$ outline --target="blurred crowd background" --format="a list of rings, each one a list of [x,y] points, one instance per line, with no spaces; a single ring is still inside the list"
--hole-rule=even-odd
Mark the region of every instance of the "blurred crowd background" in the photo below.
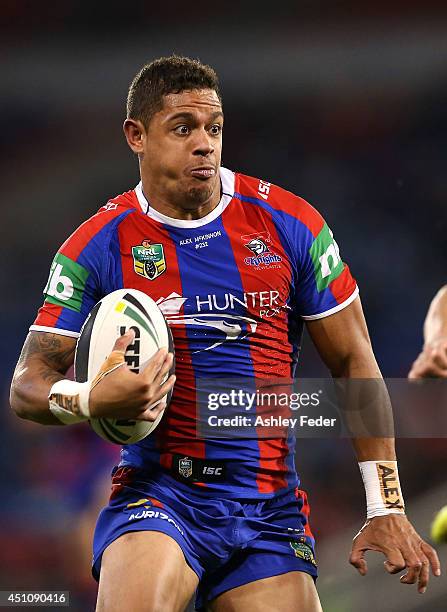
[[[220,76],[226,117],[223,165],[274,182],[310,200],[326,218],[359,285],[376,355],[385,377],[405,377],[422,344],[422,323],[430,298],[446,280],[447,184],[445,169],[447,133],[447,6],[440,2],[320,2],[216,4],[171,0],[167,9],[159,3],[136,1],[128,5],[111,0],[107,4],[49,0],[44,3],[2,0],[0,14],[0,122],[1,238],[2,322],[0,442],[0,589],[71,589],[72,610],[93,610],[96,586],[89,574],[91,535],[97,511],[108,497],[108,473],[118,457],[118,449],[96,437],[87,427],[47,428],[18,420],[9,410],[8,390],[14,364],[39,305],[53,255],[65,237],[112,196],[137,184],[138,167],[124,140],[121,129],[128,85],[142,63],[173,52],[196,57],[213,66]],[[298,442],[297,463],[313,507],[312,524],[321,545],[345,529],[353,536],[364,515],[363,488],[348,441],[304,440]],[[400,470],[408,505],[445,480],[446,440],[399,440]],[[325,370],[306,339],[301,362],[302,376],[321,376]],[[323,576],[320,587],[326,612],[351,611],[348,603],[337,609]],[[446,591],[427,608],[418,599],[411,610],[445,610]],[[364,611],[376,610],[374,598],[365,603]],[[341,562],[345,564],[350,544],[347,538]]]

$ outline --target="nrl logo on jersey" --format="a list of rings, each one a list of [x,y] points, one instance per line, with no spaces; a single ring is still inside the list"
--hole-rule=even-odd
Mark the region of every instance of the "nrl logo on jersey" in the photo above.
[[[153,244],[145,238],[140,245],[134,246],[132,248],[132,253],[134,265],[134,270],[137,274],[146,278],[149,280],[154,280],[164,272],[166,271],[166,263],[163,246],[161,243]]]
[[[193,470],[192,465],[192,461],[189,457],[185,457],[179,460],[178,468],[180,475],[184,477],[184,478],[188,478],[192,476]]]

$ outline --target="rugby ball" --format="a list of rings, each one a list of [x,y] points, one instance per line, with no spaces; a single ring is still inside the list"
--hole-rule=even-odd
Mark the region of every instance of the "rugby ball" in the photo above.
[[[169,351],[174,353],[172,334],[162,313],[155,302],[143,292],[133,289],[120,289],[109,294],[100,300],[91,311],[82,328],[76,345],[75,362],[75,380],[82,382],[93,379],[97,374],[101,366],[112,350],[117,338],[131,329],[135,331],[135,340],[128,348],[125,355],[126,364],[133,372],[138,373],[159,348],[166,347]],[[90,419],[90,425],[97,434],[106,440],[121,445],[136,443],[150,434],[158,425],[163,415],[163,410],[154,422],[134,420],[106,418]],[[172,389],[166,399],[168,405],[172,395]],[[175,361],[169,374],[174,373]]]

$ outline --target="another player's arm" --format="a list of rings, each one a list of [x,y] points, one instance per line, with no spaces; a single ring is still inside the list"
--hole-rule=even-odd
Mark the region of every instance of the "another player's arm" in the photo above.
[[[408,376],[412,379],[432,377],[447,377],[447,285],[440,289],[431,302],[424,324],[424,346],[422,351],[413,364]]]
[[[424,592],[428,582],[430,564],[435,575],[440,575],[440,565],[435,550],[422,540],[404,514],[388,514],[384,516],[376,516],[367,521],[354,540],[350,561],[362,575],[366,574],[367,566],[364,555],[367,550],[381,551],[386,557],[385,568],[392,574],[407,569],[400,582],[407,583],[418,583],[419,592]],[[374,379],[381,380],[381,374],[373,353],[359,298],[335,315],[306,322],[309,332],[316,347],[334,378]],[[353,443],[359,462],[374,461],[396,461],[394,437],[354,437]],[[392,409],[386,391],[380,394],[381,400],[380,414],[387,422],[392,422]]]
[[[88,396],[89,416],[96,417],[135,418],[152,421],[156,419],[163,405],[151,409],[147,408],[162,399],[175,383],[175,377],[171,376],[163,385],[162,381],[172,365],[172,354],[161,348],[148,363],[145,369],[137,375],[131,372],[124,362],[124,354],[127,347],[133,340],[133,332],[128,332],[117,340],[111,354],[102,367],[97,380]],[[54,384],[65,379],[64,374],[73,363],[76,343],[75,339],[55,333],[32,331],[27,337],[12,380],[10,398],[11,407],[19,417],[43,424],[54,425],[64,424],[50,410],[48,397]],[[103,380],[107,372],[107,381]]]

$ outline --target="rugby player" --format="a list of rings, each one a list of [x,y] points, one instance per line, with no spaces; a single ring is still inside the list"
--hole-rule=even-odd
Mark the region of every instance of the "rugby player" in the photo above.
[[[137,187],[112,199],[63,243],[53,262],[43,304],[27,338],[12,383],[11,404],[18,416],[44,424],[69,424],[96,417],[155,419],[164,406],[162,398],[175,383],[172,401],[155,433],[139,443],[122,448],[121,465],[114,467],[110,504],[100,513],[94,539],[93,575],[99,580],[97,611],[182,611],[197,588],[197,608],[218,611],[321,611],[315,584],[317,572],[306,494],[300,490],[294,463],[294,447],[292,437],[273,439],[203,439],[196,433],[197,379],[238,375],[253,379],[294,376],[304,320],[322,358],[334,377],[377,378],[381,376],[371,348],[356,285],[323,218],[308,202],[268,182],[235,173],[221,166],[223,111],[217,76],[211,68],[188,58],[173,56],[149,63],[136,75],[129,90],[124,131],[129,147],[138,157],[141,181]],[[400,581],[426,591],[430,567],[436,576],[441,570],[435,551],[419,537],[405,515],[392,438],[355,438],[354,443],[367,495],[367,520],[354,541],[350,561],[363,576],[367,571],[366,550],[383,552],[387,572],[405,572]],[[106,376],[96,385],[65,380],[82,324],[95,303],[110,291],[129,286],[146,292],[160,305],[172,328],[176,353],[176,374],[162,384],[174,357],[161,349],[140,374],[131,373],[124,361],[125,350],[134,339],[131,331],[120,338],[101,370]]]
[[[413,364],[408,375],[409,379],[430,378],[447,378],[447,286],[443,286],[438,292],[433,299],[428,310],[424,324],[423,330],[424,336],[424,344],[423,349]]]

